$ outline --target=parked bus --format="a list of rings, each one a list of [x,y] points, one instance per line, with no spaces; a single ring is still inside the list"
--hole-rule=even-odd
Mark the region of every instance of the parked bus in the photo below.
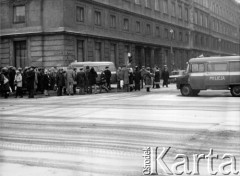
[[[194,96],[198,95],[201,90],[205,90],[209,89],[214,90],[230,90],[231,94],[235,97],[240,97],[240,56],[228,56],[220,57],[206,57],[196,58],[190,59],[188,65],[187,70],[185,75],[177,78],[177,88],[180,89],[182,96]]]

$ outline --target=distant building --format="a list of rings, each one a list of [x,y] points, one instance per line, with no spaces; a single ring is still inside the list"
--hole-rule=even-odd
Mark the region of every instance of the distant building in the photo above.
[[[18,67],[23,67],[31,65],[42,67],[65,66],[74,61],[112,61],[118,66],[126,64],[128,59],[128,52],[132,53],[133,65],[158,66],[167,65],[171,69],[184,69],[189,58],[201,55],[235,55],[239,53],[240,13],[240,6],[233,0],[119,0],[0,0],[1,29],[0,34],[1,38],[0,45],[0,66],[12,65]]]

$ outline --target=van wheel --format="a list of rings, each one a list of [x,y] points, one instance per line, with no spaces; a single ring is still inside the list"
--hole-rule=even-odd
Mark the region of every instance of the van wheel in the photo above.
[[[236,97],[240,97],[240,86],[234,86],[231,88],[231,92],[232,96]]]
[[[184,96],[191,96],[192,94],[192,89],[190,85],[184,85],[181,89],[181,94]]]
[[[197,96],[200,92],[200,90],[192,90],[192,94],[193,96]]]

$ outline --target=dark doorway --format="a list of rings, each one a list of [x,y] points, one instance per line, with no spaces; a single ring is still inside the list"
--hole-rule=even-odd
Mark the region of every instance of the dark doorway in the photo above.
[[[15,50],[14,54],[15,52],[14,65],[16,68],[20,68],[19,67],[23,68],[27,66],[28,66],[27,57],[27,50],[26,41],[15,41],[14,44],[14,52]]]

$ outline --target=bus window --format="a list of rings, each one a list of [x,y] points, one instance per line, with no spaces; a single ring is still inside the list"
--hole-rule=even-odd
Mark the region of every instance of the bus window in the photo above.
[[[212,72],[210,71],[217,71],[215,72],[220,71],[227,71],[227,63],[211,63],[209,64],[208,65],[208,71]]]
[[[230,71],[232,71],[239,72],[240,70],[240,62],[238,61],[232,61],[234,62],[230,62]]]
[[[204,64],[192,64],[192,72],[204,72],[205,68],[204,70]]]

